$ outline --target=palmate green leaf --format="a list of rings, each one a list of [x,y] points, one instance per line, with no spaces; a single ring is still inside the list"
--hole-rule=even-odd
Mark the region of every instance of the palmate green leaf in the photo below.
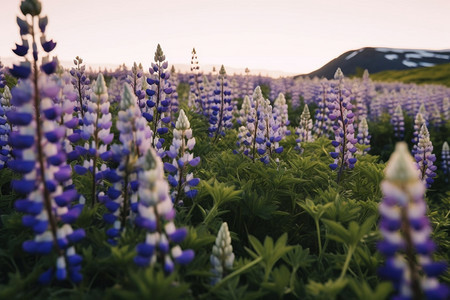
[[[239,300],[243,299],[247,300],[260,299],[268,292],[262,290],[256,291],[248,291],[248,285],[239,285],[239,277],[237,277],[232,279],[225,285],[221,289],[214,291],[214,295],[216,299],[230,300]]]
[[[265,276],[264,281],[267,281],[272,270],[276,262],[284,256],[288,252],[293,249],[293,246],[286,246],[287,238],[287,233],[285,233],[274,243],[272,237],[266,236],[263,245],[259,240],[254,237],[250,235],[249,237],[249,241],[255,251],[245,247],[246,251],[255,259],[259,257],[262,258],[262,263],[264,266],[265,272]]]
[[[374,291],[365,280],[361,281],[354,279],[349,281],[350,287],[356,295],[357,299],[372,300],[381,300],[386,299],[393,290],[393,285],[389,282],[382,282],[378,284]]]
[[[327,237],[342,243],[344,243],[350,246],[356,246],[365,235],[368,234],[374,223],[377,216],[370,216],[361,226],[354,221],[350,222],[348,229],[346,229],[339,223],[329,220],[325,219],[321,221],[326,224],[332,233],[328,234]]]
[[[294,246],[292,250],[288,252],[282,257],[283,261],[290,265],[294,270],[296,270],[300,268],[304,269],[308,267],[315,261],[314,257],[309,254],[310,253],[309,249],[303,249],[301,245],[296,245],[298,246]]]
[[[310,280],[306,286],[306,290],[307,294],[312,295],[314,299],[318,299],[331,300],[335,299],[338,294],[344,289],[348,282],[347,278],[340,278],[336,280],[329,280],[325,283],[320,283]]]
[[[290,280],[291,274],[289,270],[285,265],[281,265],[279,268],[275,268],[271,273],[272,281],[266,282],[261,283],[261,287],[277,294],[280,299],[284,293],[285,295],[288,291],[288,286],[290,282]]]
[[[212,185],[207,181],[201,181],[204,187],[213,199],[215,205],[219,207],[224,204],[229,202],[236,201],[240,199],[241,190],[236,190],[232,185],[231,187],[224,183],[221,183],[216,180],[215,179]]]
[[[333,239],[339,242],[348,244],[352,244],[352,237],[350,232],[346,229],[339,223],[330,220],[324,219],[322,221],[330,230],[330,231],[336,233],[334,234],[327,234],[327,238]]]
[[[112,288],[107,291],[107,298],[112,299],[182,299],[182,295],[187,296],[187,292],[189,288],[188,284],[180,282],[177,282],[177,276],[176,272],[169,275],[165,274],[163,270],[157,270],[154,268],[150,267],[143,269],[136,270],[134,269],[130,269],[128,274],[130,278],[125,284],[125,290],[122,286],[118,285]]]

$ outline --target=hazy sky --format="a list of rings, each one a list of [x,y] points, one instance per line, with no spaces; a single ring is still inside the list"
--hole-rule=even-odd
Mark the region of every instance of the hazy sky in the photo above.
[[[282,70],[297,73],[306,73],[314,70],[346,51],[366,46],[406,48],[450,49],[450,0],[356,0],[270,0],[159,0],[41,0],[44,14],[50,17],[46,35],[58,43],[53,53],[63,60],[70,60],[78,55],[89,63],[131,64],[134,60],[148,66],[153,59],[157,43],[161,44],[169,63],[190,63],[192,46],[196,48],[200,64],[223,64],[235,67],[247,67],[255,69]],[[14,56],[11,50],[20,38],[15,19],[20,13],[18,0],[0,0],[0,25],[1,31],[0,58]]]

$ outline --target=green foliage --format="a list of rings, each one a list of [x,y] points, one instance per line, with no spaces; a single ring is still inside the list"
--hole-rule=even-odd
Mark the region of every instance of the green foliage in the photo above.
[[[398,81],[406,83],[429,84],[440,84],[450,86],[450,64],[439,64],[439,65],[428,67],[413,68],[405,70],[385,71],[380,72],[372,74],[370,76],[372,80],[387,81]]]

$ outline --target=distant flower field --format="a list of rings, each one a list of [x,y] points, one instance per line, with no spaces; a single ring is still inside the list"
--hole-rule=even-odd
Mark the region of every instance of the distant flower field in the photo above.
[[[168,61],[161,45],[157,45],[148,71],[136,62],[129,70],[125,65],[113,71],[87,72],[83,59],[77,56],[70,70],[62,68],[50,54],[58,44],[45,35],[50,20],[42,14],[39,0],[23,0],[17,20],[21,41],[12,51],[19,57],[11,68],[0,67],[0,299],[423,299],[448,299],[450,276],[447,266],[450,254],[450,158],[448,140],[450,129],[450,88],[443,86],[374,82],[366,71],[362,78],[347,78],[338,68],[333,80],[313,78],[272,78],[250,75],[227,74],[225,67],[209,72],[202,70],[196,51],[192,50],[191,73],[179,73]]]

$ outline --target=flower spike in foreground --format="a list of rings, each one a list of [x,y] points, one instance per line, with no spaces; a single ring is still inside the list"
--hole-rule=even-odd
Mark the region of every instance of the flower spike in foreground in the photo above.
[[[174,224],[175,212],[169,193],[169,187],[168,183],[164,177],[163,165],[161,159],[156,153],[154,149],[150,148],[146,155],[140,159],[140,164],[143,169],[138,175],[139,189],[138,215],[135,220],[136,225],[146,230],[145,242],[136,245],[137,255],[134,260],[137,265],[142,266],[148,266],[157,263],[162,265],[165,272],[170,274],[174,269],[174,262],[181,265],[187,264],[194,258],[194,254],[193,250],[182,250],[178,244],[182,242],[187,235],[187,230],[184,228],[177,229]]]
[[[448,299],[449,291],[447,286],[438,282],[437,276],[445,271],[446,267],[445,263],[432,261],[432,255],[436,247],[430,237],[432,229],[426,214],[426,204],[424,198],[425,187],[423,182],[419,179],[417,170],[414,165],[414,161],[407,148],[406,142],[397,143],[396,148],[385,169],[385,179],[381,184],[383,195],[383,200],[380,204],[379,209],[381,217],[379,226],[383,239],[378,245],[378,249],[386,258],[386,265],[379,269],[380,276],[392,281],[397,293],[395,299]]]
[[[445,141],[442,147],[441,158],[442,156],[442,169],[445,176],[445,182],[448,182],[450,171],[450,149],[448,143]]]
[[[233,250],[231,243],[231,239],[230,234],[227,223],[223,222],[220,228],[214,246],[213,244],[212,253],[210,259],[212,267],[211,272],[215,275],[212,279],[212,284],[214,285],[218,283],[223,277],[226,273],[232,270],[235,256]]]

